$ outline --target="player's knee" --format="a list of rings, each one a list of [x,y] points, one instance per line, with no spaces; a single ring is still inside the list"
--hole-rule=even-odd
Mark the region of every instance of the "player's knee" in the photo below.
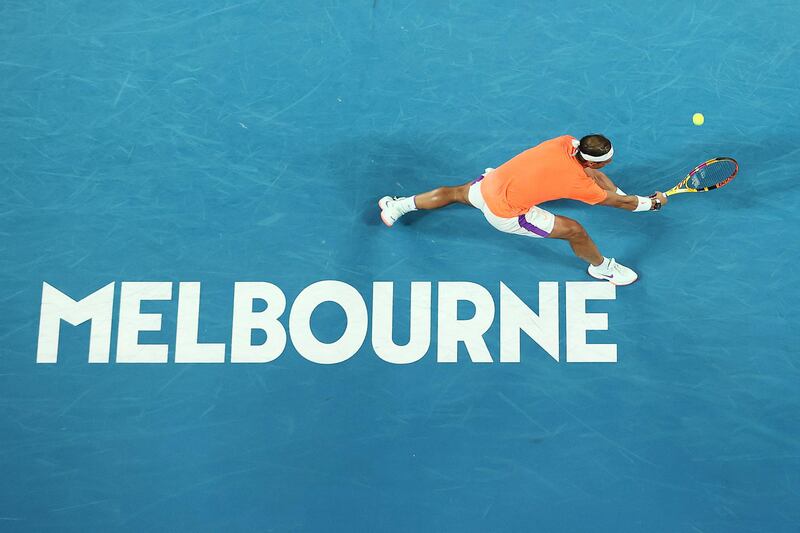
[[[469,204],[469,194],[470,184],[455,187],[455,195],[459,203]]]
[[[564,237],[569,240],[581,240],[589,237],[585,229],[581,224],[574,220],[570,219],[563,219],[563,227]]]
[[[438,196],[447,201],[447,203],[463,203],[467,200],[468,190],[460,186],[444,186],[435,190],[435,192]]]
[[[588,238],[588,234],[584,227],[579,223],[576,222],[572,231],[572,240],[584,240]]]

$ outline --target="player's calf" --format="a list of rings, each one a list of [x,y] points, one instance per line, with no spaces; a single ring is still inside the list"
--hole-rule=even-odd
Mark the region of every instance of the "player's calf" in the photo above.
[[[618,263],[612,258],[607,258],[602,255],[593,241],[581,224],[574,220],[563,216],[557,216],[553,230],[550,234],[550,238],[556,238],[568,241],[575,254],[589,263],[588,274],[597,279],[602,279],[621,286],[630,284],[638,279],[638,275],[633,270]]]
[[[471,182],[460,186],[450,187],[441,187],[425,193],[409,197],[394,197],[386,196],[380,199],[378,203],[381,210],[381,218],[385,225],[390,227],[401,217],[411,211],[437,209],[455,203],[470,205],[468,198]]]

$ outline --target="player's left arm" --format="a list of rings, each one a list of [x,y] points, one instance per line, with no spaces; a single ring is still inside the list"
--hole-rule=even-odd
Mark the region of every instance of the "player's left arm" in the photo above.
[[[594,181],[585,183],[572,198],[594,205],[602,205],[632,211],[644,211],[657,210],[667,203],[667,198],[663,193],[657,192],[649,197],[643,197],[635,195],[629,195],[619,190],[616,186],[605,174],[593,169],[585,169],[587,175]]]
[[[613,191],[608,191],[605,199],[597,204],[606,206],[613,207],[630,211],[644,211],[657,210],[667,203],[667,198],[662,192],[657,192],[649,197],[642,197],[634,195],[620,195]]]

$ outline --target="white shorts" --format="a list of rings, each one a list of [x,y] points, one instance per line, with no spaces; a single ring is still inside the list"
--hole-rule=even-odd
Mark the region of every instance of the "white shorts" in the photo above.
[[[488,222],[495,228],[503,232],[539,238],[548,237],[552,231],[555,223],[555,215],[537,206],[533,206],[526,214],[511,218],[499,217],[492,213],[486,204],[481,192],[481,182],[483,175],[474,181],[469,190],[468,199],[473,206],[481,210]]]

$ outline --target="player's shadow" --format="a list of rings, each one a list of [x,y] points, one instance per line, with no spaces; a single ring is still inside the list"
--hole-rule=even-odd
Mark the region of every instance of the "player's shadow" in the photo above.
[[[448,145],[432,145],[424,140],[398,136],[373,136],[368,138],[341,139],[330,145],[326,157],[328,180],[346,189],[354,197],[353,204],[357,206],[357,215],[363,224],[371,226],[381,225],[377,201],[381,196],[406,196],[427,191],[442,185],[454,185],[466,182],[475,171],[468,171],[462,155]],[[397,226],[413,226],[432,213],[416,212],[398,221]]]

